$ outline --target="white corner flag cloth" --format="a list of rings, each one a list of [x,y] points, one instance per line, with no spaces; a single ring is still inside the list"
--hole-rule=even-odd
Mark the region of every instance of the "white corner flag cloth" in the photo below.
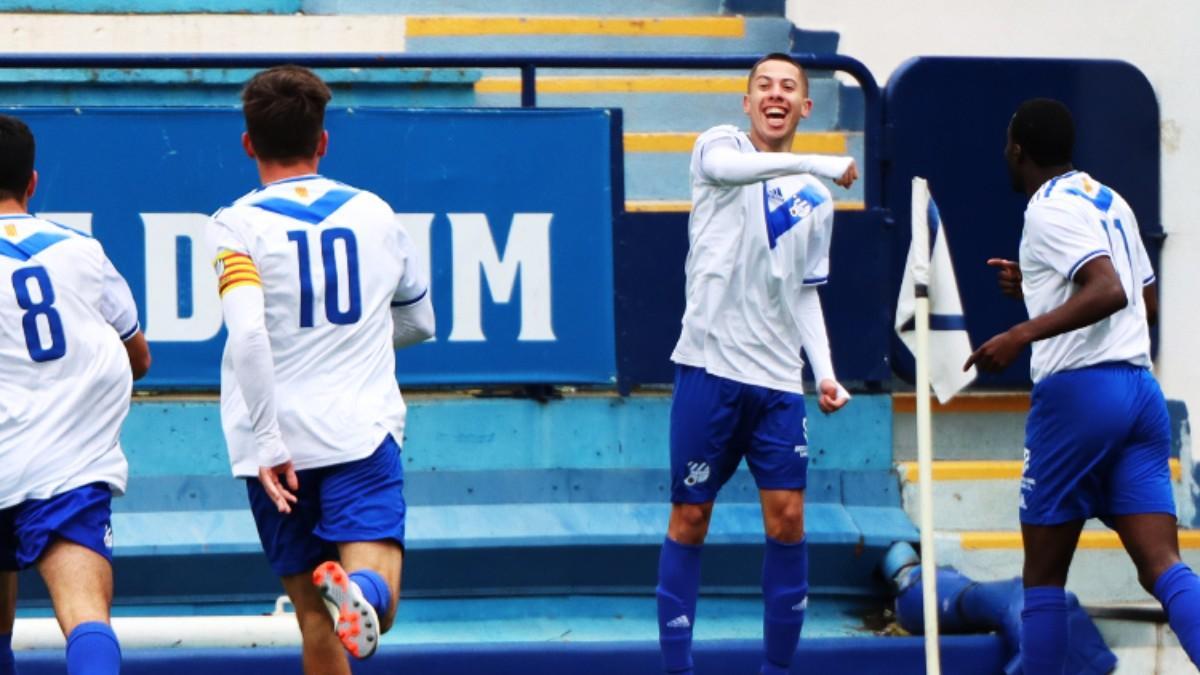
[[[897,305],[895,329],[901,340],[917,359],[926,355],[916,355],[916,292],[919,287],[926,287],[930,303],[929,373],[931,385],[939,401],[944,404],[976,378],[975,366],[965,373],[961,368],[973,351],[971,347],[951,259],[946,233],[925,179],[914,176],[912,187],[912,238]]]

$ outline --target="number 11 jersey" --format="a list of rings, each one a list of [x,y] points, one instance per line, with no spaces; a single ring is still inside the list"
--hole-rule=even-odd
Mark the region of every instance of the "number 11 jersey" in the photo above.
[[[260,285],[264,294],[266,327],[274,364],[276,408],[281,434],[297,471],[354,461],[370,455],[388,433],[402,443],[406,409],[396,381],[390,306],[415,303],[426,296],[428,285],[409,238],[388,204],[376,196],[315,174],[276,181],[248,194],[212,216],[206,231],[221,294],[243,285]],[[258,471],[255,435],[227,346],[221,365],[221,418],[235,476],[256,476]]]

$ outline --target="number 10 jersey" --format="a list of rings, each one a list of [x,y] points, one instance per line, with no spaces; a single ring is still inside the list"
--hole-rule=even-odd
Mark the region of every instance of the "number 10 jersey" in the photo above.
[[[269,183],[214,214],[206,231],[222,295],[241,285],[261,285],[265,304],[265,320],[274,364],[276,409],[282,436],[297,471],[359,460],[371,454],[389,432],[401,444],[406,411],[395,377],[395,363],[390,306],[416,303],[428,293],[426,274],[418,262],[410,239],[388,204],[375,195],[317,175],[308,175]],[[257,476],[258,467],[255,440],[248,409],[226,347],[221,372],[221,417],[235,476]]]

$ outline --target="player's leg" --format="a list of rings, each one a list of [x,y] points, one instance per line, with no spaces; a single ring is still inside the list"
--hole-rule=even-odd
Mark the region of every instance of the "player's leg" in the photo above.
[[[1180,559],[1177,526],[1169,471],[1170,427],[1165,402],[1157,383],[1148,371],[1132,370],[1126,390],[1139,393],[1140,404],[1130,441],[1114,467],[1110,488],[1110,525],[1116,530],[1137,568],[1141,585],[1161,602],[1167,613],[1170,624],[1191,660],[1200,665],[1200,578]]]
[[[330,560],[317,567],[312,580],[338,615],[335,631],[348,651],[357,658],[367,658],[377,649],[380,634],[391,626],[399,598],[406,510],[403,494],[403,471],[400,448],[389,434],[369,457],[330,468],[321,488],[321,519],[313,533],[327,541],[336,542],[339,548],[341,563]]]
[[[397,609],[402,577],[403,549],[394,539],[364,542],[339,542],[341,565],[348,573],[348,578],[358,586],[363,597],[377,612],[381,633],[386,633],[393,624]]]
[[[317,588],[312,585],[312,573],[306,572],[281,578],[284,588],[293,604],[302,637],[302,658],[305,675],[350,675],[351,671],[346,653],[341,642],[333,631],[334,623],[329,610]]]
[[[57,620],[66,639],[67,671],[69,675],[105,675],[119,672],[121,657],[119,642],[110,625],[110,614],[113,591],[112,566],[111,492],[107,484],[97,483],[80,487],[43,500],[30,500],[21,505],[14,519],[14,530],[19,544],[16,557],[19,568],[35,565],[48,588]]]
[[[709,375],[703,369],[677,365],[670,421],[671,509],[667,532],[660,555],[656,592],[660,642],[664,671],[672,673],[691,673],[693,666],[691,647],[700,580],[702,545],[706,537],[716,494],[736,468],[741,457],[732,446],[739,416],[738,405],[741,385]]]
[[[13,629],[15,620],[17,589],[17,572],[5,570],[0,572],[0,675],[15,675],[16,671],[14,654],[12,648]]]
[[[799,640],[807,607],[808,585],[808,564],[804,522],[804,502],[807,479],[808,443],[804,401],[802,395],[755,388],[759,411],[747,457],[747,461],[759,487],[766,536],[762,577],[764,600],[764,656],[761,672],[768,674],[787,673],[791,665]]]
[[[280,579],[294,607],[302,638],[302,658],[306,675],[347,675],[350,671],[346,655],[333,631],[334,623],[329,610],[312,583],[313,571],[320,562],[336,554],[336,547],[313,535],[313,531],[320,516],[319,489],[326,475],[323,469],[298,471],[299,489],[290,514],[280,514],[256,477],[246,480],[248,499],[265,555],[271,568]]]
[[[1122,439],[1127,435],[1131,421],[1125,411],[1123,385],[1107,365],[1054,373],[1037,384],[1033,390],[1025,440],[1026,453],[1020,489],[1019,509],[1025,554],[1021,646],[1024,669],[1027,674],[1062,673],[1067,657],[1068,614],[1064,586],[1084,520],[1106,513],[1108,478]]]
[[[37,568],[49,591],[56,617],[67,642],[67,672],[71,675],[104,675],[119,673],[121,657],[119,643],[110,625],[113,577],[110,561],[92,549],[71,541],[59,538],[53,541],[38,560]]]
[[[1147,513],[1112,517],[1111,524],[1120,536],[1123,544],[1137,567],[1141,585],[1159,600],[1167,614],[1169,623],[1189,657],[1195,664],[1200,665],[1200,579],[1190,567],[1182,561],[1179,554],[1177,525],[1175,515]]]
[[[1077,520],[1055,525],[1037,525],[1021,524],[1025,559],[1023,574],[1024,589],[1024,606],[1022,612],[1021,650],[1023,670],[1027,675],[1062,675],[1067,656],[1068,620],[1065,586],[1070,565],[1084,521]]]

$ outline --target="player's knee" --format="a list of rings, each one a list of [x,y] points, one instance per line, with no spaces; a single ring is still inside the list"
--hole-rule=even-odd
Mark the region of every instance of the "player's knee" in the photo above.
[[[785,543],[795,543],[804,538],[804,511],[802,503],[794,503],[776,509],[766,517],[766,534],[773,539]]]
[[[1158,559],[1141,562],[1138,566],[1138,577],[1140,585],[1150,594],[1154,594],[1155,585],[1160,577],[1169,569],[1182,561],[1177,555],[1162,555]]]
[[[706,504],[677,504],[673,505],[668,535],[672,540],[682,544],[693,545],[702,544],[706,536],[712,512],[712,503]]]

